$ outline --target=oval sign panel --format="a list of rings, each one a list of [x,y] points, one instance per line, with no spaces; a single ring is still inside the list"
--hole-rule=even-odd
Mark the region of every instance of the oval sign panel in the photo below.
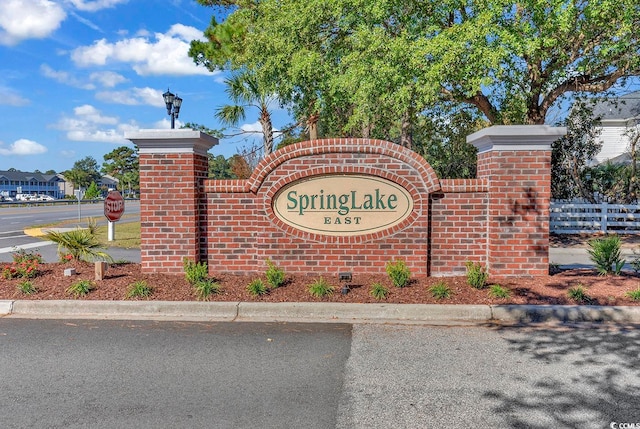
[[[362,175],[320,175],[294,182],[284,187],[276,193],[273,202],[273,209],[277,217],[285,223],[302,231],[335,236],[353,236],[377,232],[399,224],[409,216],[413,209],[413,201],[408,191],[394,182],[376,176]]]

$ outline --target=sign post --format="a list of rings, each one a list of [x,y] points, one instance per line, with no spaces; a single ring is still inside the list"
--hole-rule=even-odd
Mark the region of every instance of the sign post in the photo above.
[[[81,222],[81,201],[84,197],[85,191],[81,188],[78,189],[73,191],[78,201],[78,221]]]
[[[114,223],[119,220],[124,212],[125,208],[124,198],[122,196],[119,191],[111,191],[104,200],[104,214],[108,221],[108,241],[115,241],[115,227]]]

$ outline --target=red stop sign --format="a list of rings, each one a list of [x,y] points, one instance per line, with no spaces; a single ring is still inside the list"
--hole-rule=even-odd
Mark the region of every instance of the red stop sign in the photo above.
[[[111,222],[115,222],[119,220],[124,212],[124,199],[119,191],[111,191],[105,199],[104,204],[104,213],[106,218]]]

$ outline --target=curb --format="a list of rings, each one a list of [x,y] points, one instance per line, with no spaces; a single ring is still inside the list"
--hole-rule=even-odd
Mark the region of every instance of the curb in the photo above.
[[[513,323],[540,323],[559,322],[563,323],[582,322],[593,322],[600,323],[604,322],[617,323],[640,323],[640,307],[630,306],[589,306],[567,305],[497,305],[492,307],[493,319]]]
[[[280,303],[268,304],[253,302],[239,302],[237,321],[259,321],[339,322],[346,323],[472,323],[485,322],[491,319],[491,310],[489,306],[475,305],[392,304],[355,304],[333,303]]]
[[[321,303],[200,302],[170,301],[134,301],[20,300],[16,301],[0,300],[0,316],[23,318],[58,319],[84,319],[153,320],[246,322],[353,323],[387,323],[436,325],[497,323],[514,324],[547,323],[572,323],[583,322],[640,324],[640,307],[624,306],[565,306],[531,305],[448,305],[426,304],[367,304]]]
[[[221,321],[232,321],[237,317],[238,302],[217,302],[213,303],[197,302],[161,301],[149,302],[115,301],[40,300],[36,301],[22,300],[20,301],[0,301],[0,315],[28,318],[59,319],[128,319],[132,320],[147,319],[192,320]],[[9,312],[2,312],[8,308]]]

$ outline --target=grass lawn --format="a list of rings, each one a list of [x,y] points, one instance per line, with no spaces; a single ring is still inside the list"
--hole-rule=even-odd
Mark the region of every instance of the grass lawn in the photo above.
[[[130,222],[124,223],[116,222],[114,226],[115,230],[115,241],[108,241],[108,225],[100,226],[97,229],[96,235],[100,242],[107,247],[138,248],[140,248],[140,222]]]

